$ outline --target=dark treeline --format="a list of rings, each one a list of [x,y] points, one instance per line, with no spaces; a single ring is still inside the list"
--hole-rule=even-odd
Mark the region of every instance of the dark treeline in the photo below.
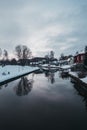
[[[52,59],[49,58],[49,59],[42,57],[33,57],[35,58],[27,59],[18,59],[18,60],[14,58],[10,60],[11,59],[2,60],[4,59],[0,60],[0,65],[4,66],[5,65],[24,65],[22,66],[27,65],[35,65],[42,64],[46,64],[53,61],[57,61],[57,59],[56,58]]]
[[[23,65],[21,66],[28,65],[32,65],[45,64],[53,61],[57,61],[56,57],[55,59],[54,56],[54,51],[49,51],[51,52],[43,57],[33,57],[32,54],[31,50],[25,45],[18,45],[14,48],[16,49],[14,50],[16,58],[11,59],[10,61],[9,56],[9,55],[7,50],[2,51],[1,47],[0,50],[0,57],[2,57],[2,59],[0,61],[0,65],[4,66],[5,65]]]

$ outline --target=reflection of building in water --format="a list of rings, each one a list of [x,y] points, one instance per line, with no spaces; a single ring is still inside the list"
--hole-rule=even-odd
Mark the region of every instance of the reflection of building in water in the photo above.
[[[79,84],[74,84],[74,87],[77,91],[79,96],[80,95],[82,98],[83,96],[83,102],[85,103],[86,111],[87,109],[87,88],[86,88],[83,86],[77,85]]]
[[[48,81],[49,81],[53,84],[55,81],[55,77],[54,79],[55,75],[54,72],[46,72],[45,75],[48,79]]]
[[[29,80],[25,77],[22,77],[18,84],[18,86],[16,88],[16,94],[19,96],[26,95],[31,91],[33,84],[33,79]]]

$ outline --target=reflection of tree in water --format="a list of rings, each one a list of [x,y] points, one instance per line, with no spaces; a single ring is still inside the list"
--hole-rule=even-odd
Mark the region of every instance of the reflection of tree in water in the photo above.
[[[55,77],[54,79],[55,75],[54,72],[45,72],[45,75],[48,79],[49,82],[49,79],[52,84],[55,82]]]
[[[4,84],[6,85],[1,85],[0,88],[1,89],[8,86],[8,84]]]
[[[79,84],[74,84],[74,88],[77,90],[78,94],[79,95],[83,97],[83,101],[85,104],[85,105],[87,111],[87,88],[86,88],[83,86],[77,85]]]
[[[19,83],[18,82],[18,86],[16,88],[16,94],[19,96],[26,95],[31,91],[33,84],[33,80],[28,80],[27,77],[22,77]]]

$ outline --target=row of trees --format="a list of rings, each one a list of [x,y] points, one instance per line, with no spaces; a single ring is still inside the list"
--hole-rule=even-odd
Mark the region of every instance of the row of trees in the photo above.
[[[13,60],[9,60],[9,58],[8,51],[6,50],[2,51],[2,49],[0,49],[0,57],[2,57],[2,61],[1,59],[0,64],[5,64],[3,65],[8,64],[9,64],[8,61],[11,61],[13,65],[14,62],[16,65],[16,61],[18,64],[24,65],[27,64],[25,65],[30,64],[28,63],[33,61],[33,60],[34,59],[35,62],[36,60],[37,62],[40,61],[41,58],[41,61],[42,61],[43,58],[49,63],[49,61],[53,61],[54,59],[54,51],[50,51],[49,54],[48,54],[43,57],[42,58],[41,57],[37,57],[34,58],[32,59],[31,60],[32,54],[32,53],[30,49],[25,45],[17,45],[15,48],[14,53],[16,56],[18,60],[18,62],[14,57]],[[40,60],[37,60],[38,58],[40,58],[38,59]],[[29,60],[30,58],[30,61]]]
[[[8,59],[8,54],[7,50],[4,50],[3,53],[1,47],[0,49],[0,58],[3,54],[3,59],[6,59],[4,60]]]
[[[18,59],[26,59],[30,58],[32,54],[31,51],[27,46],[23,45],[19,45],[15,47],[15,55],[16,55]],[[8,51],[6,50],[2,51],[1,47],[0,50],[0,57],[3,57],[3,60],[7,60],[9,58],[8,53]]]
[[[50,51],[50,53],[46,55],[45,54],[45,58],[50,59],[54,59],[54,51]]]
[[[15,47],[15,53],[18,59],[26,59],[31,58],[32,52],[31,51],[27,46],[23,45],[19,45]]]
[[[73,55],[64,55],[64,53],[61,53],[60,58],[59,56],[59,60],[67,60],[69,58],[73,57]]]
[[[32,54],[31,50],[25,45],[19,45],[15,47],[15,53],[16,57],[20,60],[21,59],[27,59],[31,58]],[[45,58],[50,59],[54,59],[54,51],[50,51],[50,53],[46,55],[45,54]],[[8,59],[8,52],[9,51],[5,50],[3,52],[3,59],[6,59],[4,60]],[[2,55],[2,50],[0,47],[0,58]]]

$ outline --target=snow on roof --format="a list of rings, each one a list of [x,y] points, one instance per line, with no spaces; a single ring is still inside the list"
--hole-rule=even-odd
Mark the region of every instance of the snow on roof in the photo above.
[[[86,51],[82,50],[80,51],[76,54],[73,56],[76,56],[80,54],[85,54],[85,52]]]
[[[83,51],[80,51],[79,54],[84,54],[85,53],[84,49]]]

